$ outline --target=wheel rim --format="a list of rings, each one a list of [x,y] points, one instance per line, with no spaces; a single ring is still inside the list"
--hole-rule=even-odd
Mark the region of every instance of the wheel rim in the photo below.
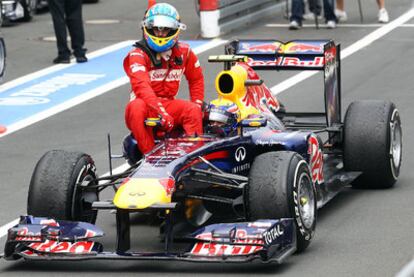
[[[394,178],[397,178],[397,176],[401,161],[402,149],[402,132],[398,112],[399,111],[395,110],[391,118],[390,127],[390,153],[392,165],[391,164],[392,171]]]
[[[314,223],[315,219],[315,198],[313,190],[313,186],[308,174],[302,173],[299,178],[298,183],[299,184],[298,189],[298,203],[299,211],[303,224],[306,229],[311,229]]]
[[[72,210],[72,217],[77,220],[83,221],[90,222],[90,223],[94,221],[96,215],[96,211],[92,209],[92,203],[98,200],[98,196],[97,192],[87,187],[91,184],[94,184],[93,180],[96,178],[92,175],[87,173],[84,177],[82,172],[80,175],[82,179],[78,181],[75,187],[74,192],[72,204],[73,205]]]

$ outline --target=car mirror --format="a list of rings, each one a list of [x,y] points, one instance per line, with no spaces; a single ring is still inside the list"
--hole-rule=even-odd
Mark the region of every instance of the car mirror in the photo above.
[[[240,126],[245,127],[263,127],[267,125],[267,119],[263,118],[254,118],[250,119],[245,119],[241,120],[240,125]]]

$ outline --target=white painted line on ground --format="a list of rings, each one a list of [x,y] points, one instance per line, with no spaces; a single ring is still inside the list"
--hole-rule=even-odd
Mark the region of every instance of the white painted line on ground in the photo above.
[[[8,231],[8,229],[12,228],[14,226],[18,223],[20,219],[18,218],[0,227],[0,238],[6,235],[7,235]]]
[[[414,258],[413,260],[402,268],[395,276],[396,277],[413,277],[414,275]]]
[[[107,92],[128,83],[129,81],[128,77],[124,76],[100,87],[93,89],[67,101],[42,112],[36,114],[28,118],[22,120],[7,127],[7,133],[0,134],[0,138],[8,135],[21,129],[68,109]],[[0,92],[23,83],[40,77],[69,66],[67,65],[57,65],[45,69],[22,77],[7,83],[0,87]],[[124,41],[124,42],[113,45],[94,52],[87,56],[91,58],[97,57],[120,49],[129,45],[133,45],[134,41]],[[214,39],[209,42],[194,48],[193,51],[197,54],[199,54],[226,43],[226,40]]]
[[[385,25],[380,23],[370,24],[348,24],[338,23],[336,28],[377,28],[385,26]],[[273,23],[275,24],[266,24],[265,27],[276,28],[288,28],[290,24],[279,24]],[[304,24],[303,23],[302,28],[315,28],[315,24]],[[406,27],[410,28],[414,27],[414,24],[410,24],[406,23],[408,24],[403,24],[397,27]],[[321,28],[325,28],[328,26],[325,24],[319,24],[320,29]]]
[[[341,59],[345,59],[345,58],[362,49],[377,40],[384,36],[396,28],[400,26],[414,17],[414,9],[411,9],[396,19],[369,34],[345,49],[341,51]],[[318,73],[318,71],[306,71],[299,73],[271,88],[273,94],[276,95],[301,82]]]

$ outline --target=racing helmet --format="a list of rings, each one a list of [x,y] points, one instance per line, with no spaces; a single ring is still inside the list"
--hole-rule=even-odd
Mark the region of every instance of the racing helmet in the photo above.
[[[220,98],[214,100],[210,102],[209,113],[209,117],[208,115],[209,122],[207,130],[207,133],[215,134],[221,136],[228,136],[234,134],[236,130],[237,125],[238,113],[238,108],[236,104],[229,100]]]
[[[144,19],[141,23],[143,30],[143,35],[146,42],[149,47],[156,52],[162,52],[166,51],[170,49],[177,43],[180,31],[186,29],[186,25],[180,22],[180,17],[176,9],[172,5],[165,3],[158,3],[149,8],[145,15]],[[161,32],[166,32],[161,36],[157,33]]]

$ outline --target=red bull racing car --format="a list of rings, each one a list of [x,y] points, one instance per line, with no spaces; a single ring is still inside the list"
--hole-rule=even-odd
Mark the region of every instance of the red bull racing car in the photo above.
[[[362,188],[387,188],[393,186],[398,177],[401,163],[402,141],[401,123],[398,111],[393,103],[381,101],[357,101],[350,104],[343,121],[341,115],[340,67],[340,46],[329,40],[299,40],[286,42],[263,40],[242,40],[229,42],[225,48],[225,55],[211,56],[209,62],[224,62],[224,68],[215,79],[218,96],[237,105],[237,117],[230,127],[232,132],[217,135],[206,122],[206,133],[197,137],[162,137],[152,152],[142,157],[137,152],[136,141],[128,135],[124,142],[124,156],[131,166],[121,173],[98,177],[91,156],[83,153],[54,150],[46,153],[38,162],[32,176],[28,198],[28,216],[22,216],[19,224],[9,230],[4,255],[4,259],[54,260],[112,259],[139,260],[173,260],[199,262],[244,262],[256,260],[280,263],[293,252],[300,252],[308,248],[315,231],[318,210],[347,185]],[[284,111],[255,70],[319,70],[323,72],[325,111],[321,113],[297,112]],[[134,213],[147,213],[160,219],[160,233],[165,247],[156,253],[131,250],[130,216]],[[115,251],[107,251],[99,241],[104,232],[94,224],[99,210],[115,210],[117,236]],[[99,200],[99,193],[106,188],[114,188],[115,194],[111,200]],[[186,245],[176,251],[176,244]]]

